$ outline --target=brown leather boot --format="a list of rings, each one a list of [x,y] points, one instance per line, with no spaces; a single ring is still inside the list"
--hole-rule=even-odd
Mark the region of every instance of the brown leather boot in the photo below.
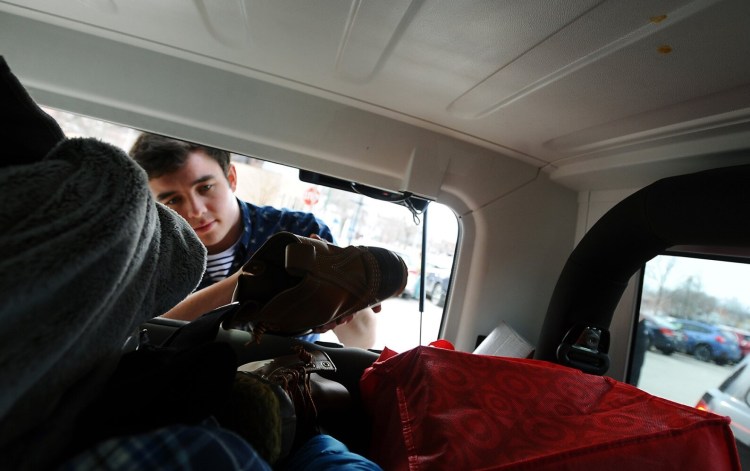
[[[403,291],[407,280],[407,268],[402,259],[393,252],[377,247],[353,246],[342,248],[321,240],[298,236],[285,231],[271,237],[243,267],[232,300],[240,303],[239,310],[224,322],[224,327],[243,328],[259,335],[263,332],[293,336],[302,334],[376,304]]]

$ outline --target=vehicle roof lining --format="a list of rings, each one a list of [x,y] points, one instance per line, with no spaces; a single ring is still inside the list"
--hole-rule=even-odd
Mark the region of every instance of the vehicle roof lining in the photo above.
[[[106,84],[127,89],[133,97],[148,90],[152,73],[165,66],[183,71],[180,82],[171,84],[185,100],[211,88],[204,84],[232,85],[220,79],[193,86],[193,73],[206,78],[205,67],[275,86],[270,96],[283,101],[296,93],[364,111],[486,149],[493,158],[511,158],[549,172],[552,180],[577,191],[641,187],[661,177],[712,167],[700,156],[744,151],[745,163],[749,163],[750,69],[745,58],[750,54],[750,31],[745,20],[750,17],[750,4],[744,0],[637,0],[632,2],[602,2],[597,0],[439,4],[428,1],[363,2],[357,9],[340,8],[337,2],[289,7],[286,2],[205,4],[200,10],[191,1],[155,5],[148,0],[118,2],[116,8],[104,8],[100,1],[65,4],[53,0],[0,0],[2,40],[13,67],[24,73],[23,57],[11,57],[20,43],[27,54],[36,47],[53,50],[65,44],[65,52],[55,52],[52,62],[64,60],[95,43],[87,55],[113,57],[127,49],[148,50],[163,59]],[[348,145],[343,150],[355,154],[402,133],[402,126],[386,126],[379,143],[366,133],[320,137]],[[206,120],[229,133],[238,131],[211,106],[176,106],[171,119]],[[440,157],[432,177],[417,189],[387,183],[384,187],[436,198],[434,188],[444,180],[438,169],[446,168]],[[407,164],[413,146],[402,152],[380,152],[384,167],[393,167],[392,179]],[[40,21],[69,33],[53,38],[37,37]],[[266,144],[281,137],[265,131],[261,122],[250,123]],[[379,128],[353,118],[350,112],[342,115],[350,127],[360,122],[369,130]],[[104,78],[90,62],[83,67],[93,78]],[[327,120],[306,116],[306,127],[316,127]],[[169,95],[170,89],[158,82],[153,90]],[[329,174],[351,178],[331,164]],[[183,60],[173,67],[165,57]],[[315,157],[331,158],[322,148]],[[251,113],[253,107],[230,106]],[[285,163],[305,168],[291,158]]]

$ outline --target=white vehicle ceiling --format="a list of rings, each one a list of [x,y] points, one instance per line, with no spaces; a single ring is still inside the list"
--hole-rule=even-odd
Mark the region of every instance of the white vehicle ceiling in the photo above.
[[[0,12],[55,25],[153,51],[356,108],[460,140],[544,170],[555,181],[575,190],[633,188],[674,173],[750,161],[750,3],[746,0],[573,0],[475,1],[404,0],[224,0],[83,0],[62,2],[55,0],[0,1]],[[17,69],[23,78],[24,64]]]

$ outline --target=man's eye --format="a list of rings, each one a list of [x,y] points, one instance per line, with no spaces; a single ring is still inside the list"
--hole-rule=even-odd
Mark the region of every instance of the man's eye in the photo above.
[[[179,198],[175,197],[176,198],[171,198],[167,200],[163,201],[163,205],[164,204],[168,206],[177,204],[179,202]]]
[[[207,192],[213,189],[214,185],[215,184],[207,184],[200,187],[200,191],[203,193]]]

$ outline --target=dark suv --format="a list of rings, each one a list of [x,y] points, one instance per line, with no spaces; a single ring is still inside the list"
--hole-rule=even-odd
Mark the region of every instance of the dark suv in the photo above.
[[[679,324],[667,318],[649,316],[644,319],[646,330],[648,337],[648,348],[658,350],[667,355],[671,354],[680,348],[685,342],[685,335],[679,331]]]

